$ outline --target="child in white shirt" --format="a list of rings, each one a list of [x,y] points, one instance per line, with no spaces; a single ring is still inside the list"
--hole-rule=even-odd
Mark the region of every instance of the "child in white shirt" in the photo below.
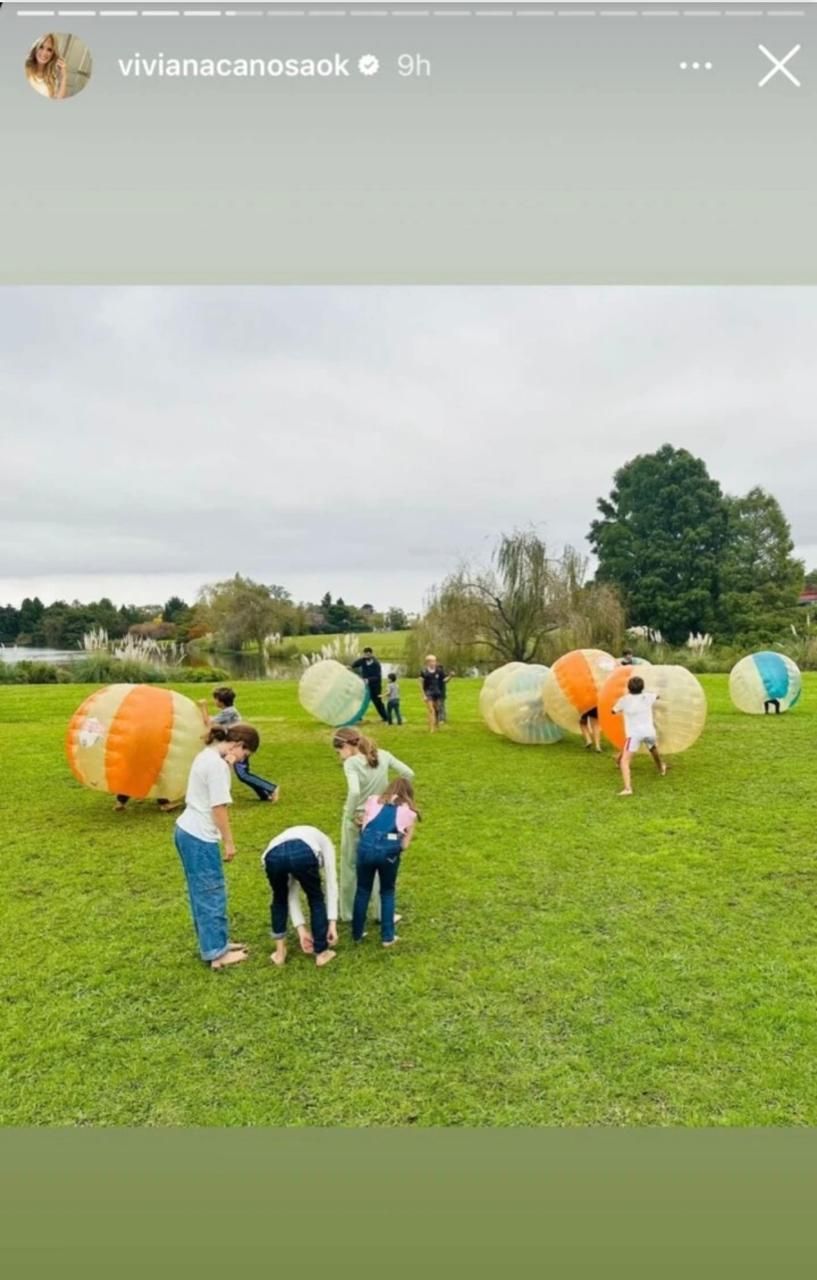
[[[262,863],[273,893],[271,908],[272,934],[277,946],[270,959],[280,967],[286,960],[287,917],[290,913],[300,935],[302,950],[315,955],[316,964],[323,967],[337,955],[331,948],[337,941],[338,887],[335,848],[330,838],[314,826],[302,825],[287,828],[271,841],[262,856]],[[299,899],[299,887],[304,889],[310,909],[311,939],[305,934]],[[326,894],[321,883],[321,869],[324,874]]]
[[[630,764],[632,757],[643,745],[647,747],[662,776],[666,774],[666,766],[657,750],[657,738],[652,709],[660,695],[644,691],[644,679],[635,675],[627,682],[628,693],[619,698],[612,709],[613,713],[624,715],[626,737],[623,748],[617,759],[621,769],[623,788],[619,794],[623,796],[633,795]]]

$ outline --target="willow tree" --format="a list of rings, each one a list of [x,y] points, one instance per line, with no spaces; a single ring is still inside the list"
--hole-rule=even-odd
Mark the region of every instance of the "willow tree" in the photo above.
[[[551,660],[556,653],[575,644],[619,643],[623,632],[623,614],[615,592],[608,587],[600,589],[586,583],[586,561],[570,547],[557,559],[548,556],[546,544],[532,530],[502,536],[486,569],[462,566],[433,592],[424,616],[417,628],[414,647],[433,649],[446,665],[461,666],[487,657],[494,662],[531,662]]]

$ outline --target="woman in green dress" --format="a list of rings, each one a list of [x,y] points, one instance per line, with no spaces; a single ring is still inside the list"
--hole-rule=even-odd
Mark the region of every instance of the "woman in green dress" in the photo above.
[[[383,793],[387,787],[390,770],[408,780],[414,779],[414,771],[389,752],[380,748],[371,740],[352,727],[342,727],[335,731],[332,744],[342,761],[347,784],[347,795],[343,810],[340,855],[340,920],[348,922],[352,920],[353,906],[357,882],[356,861],[361,819],[366,801]],[[376,920],[380,918],[380,893],[374,889],[369,909]]]

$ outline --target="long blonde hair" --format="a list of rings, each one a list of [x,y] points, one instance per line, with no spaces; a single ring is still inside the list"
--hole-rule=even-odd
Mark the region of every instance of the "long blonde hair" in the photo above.
[[[347,746],[353,747],[355,751],[365,757],[368,765],[372,768],[378,767],[379,759],[378,749],[374,740],[367,737],[351,727],[341,727],[334,732],[332,746],[337,749]]]
[[[25,71],[29,82],[39,82],[46,85],[50,97],[55,97],[59,87],[57,68],[57,63],[60,56],[56,34],[47,33],[32,46],[25,64]],[[45,66],[41,66],[37,60],[37,51],[49,40],[54,50],[53,56]]]

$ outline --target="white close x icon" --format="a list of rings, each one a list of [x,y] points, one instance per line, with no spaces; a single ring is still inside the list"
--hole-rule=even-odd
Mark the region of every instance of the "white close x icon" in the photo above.
[[[758,48],[773,64],[772,69],[759,81],[759,87],[763,88],[779,72],[786,76],[795,87],[800,88],[802,84],[789,69],[786,64],[798,54],[802,47],[799,43],[791,49],[784,57],[780,58],[770,52],[764,45],[760,44]]]

